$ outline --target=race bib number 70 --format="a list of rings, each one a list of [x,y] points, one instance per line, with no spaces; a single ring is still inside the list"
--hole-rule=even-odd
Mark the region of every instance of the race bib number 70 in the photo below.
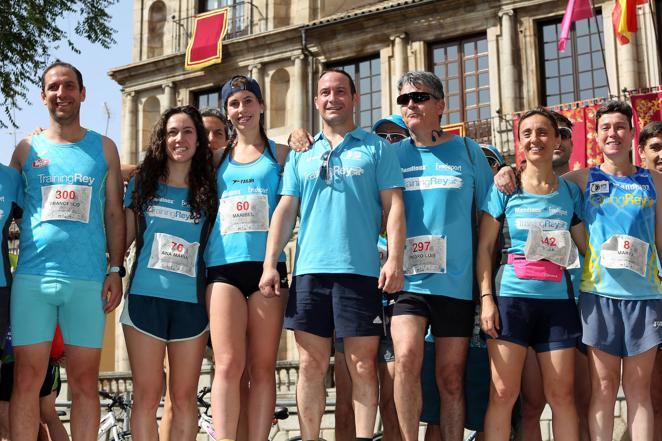
[[[154,269],[158,269],[185,275],[192,277],[196,277],[196,269],[199,245],[199,242],[190,243],[176,236],[163,233],[155,233],[149,260],[148,267]]]

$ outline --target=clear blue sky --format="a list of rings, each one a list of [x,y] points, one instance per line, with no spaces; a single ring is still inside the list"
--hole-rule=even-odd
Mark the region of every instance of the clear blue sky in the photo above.
[[[108,104],[111,115],[108,126],[108,136],[120,145],[121,115],[121,94],[119,85],[109,78],[106,72],[111,68],[131,63],[133,0],[120,0],[107,11],[112,17],[112,26],[116,31],[115,38],[116,44],[108,50],[99,45],[94,45],[75,35],[73,31],[76,24],[76,16],[64,16],[59,24],[65,29],[69,29],[77,46],[82,51],[78,55],[70,50],[65,42],[61,43],[61,48],[52,52],[50,62],[59,59],[76,65],[82,71],[87,94],[86,99],[81,108],[81,119],[82,125],[103,134],[106,128],[106,115],[104,109],[104,102]],[[0,129],[0,162],[8,165],[16,140],[20,140],[36,127],[47,127],[49,122],[47,110],[40,100],[39,87],[31,87],[28,96],[32,104],[22,104],[22,110],[15,113],[15,120],[19,126],[15,133],[10,129]]]

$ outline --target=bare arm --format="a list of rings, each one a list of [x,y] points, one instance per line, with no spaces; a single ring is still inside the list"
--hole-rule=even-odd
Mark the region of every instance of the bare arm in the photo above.
[[[129,181],[132,175],[133,175],[137,168],[137,166],[133,164],[121,164],[120,166],[121,170],[122,180],[125,183]]]
[[[134,211],[130,207],[125,209],[126,233],[126,239],[125,248],[127,251],[133,242],[134,242],[136,233],[136,216]]]
[[[268,297],[275,295],[280,295],[280,277],[276,269],[279,256],[290,238],[295,224],[299,205],[299,198],[292,196],[282,196],[273,214],[267,240],[265,259],[263,266],[263,273],[259,284],[262,294]]]
[[[106,197],[104,218],[106,231],[107,247],[110,258],[110,266],[123,266],[126,242],[125,219],[122,201],[123,195],[123,186],[118,151],[113,141],[104,136],[103,141],[104,154],[108,165],[108,173],[106,181]],[[107,314],[118,306],[122,296],[122,286],[121,277],[116,273],[111,273],[106,277],[102,294],[106,302],[104,310]]]
[[[20,141],[15,148],[10,161],[10,165],[21,173],[27,159],[29,151],[31,141],[31,137],[27,137]]]
[[[497,332],[500,328],[499,317],[498,311],[494,300],[492,280],[495,246],[498,235],[501,225],[499,221],[487,213],[483,213],[480,224],[480,230],[477,250],[476,275],[479,288],[481,309],[481,327],[485,333],[494,338],[498,336]]]
[[[386,219],[386,226],[388,241],[388,255],[387,260],[380,272],[378,287],[388,293],[396,293],[402,290],[404,284],[403,263],[406,229],[404,206],[403,198],[401,188],[382,190],[380,194],[383,209]]]
[[[578,170],[570,171],[564,174],[562,177],[567,180],[575,183],[579,188],[582,193],[585,191],[588,179],[588,175],[589,169],[580,169]]]
[[[276,154],[276,158],[278,163],[281,167],[283,167],[287,158],[288,155],[291,150],[289,146],[287,145],[281,144],[277,144]]]
[[[587,246],[586,241],[587,239],[586,230],[583,222],[581,222],[573,226],[572,226],[570,231],[572,239],[577,247],[579,253],[583,256],[585,255]]]
[[[662,245],[662,205],[656,200],[655,233],[655,244],[657,251],[658,259],[661,259]],[[655,173],[651,173],[656,189],[656,195],[662,190],[662,175]]]

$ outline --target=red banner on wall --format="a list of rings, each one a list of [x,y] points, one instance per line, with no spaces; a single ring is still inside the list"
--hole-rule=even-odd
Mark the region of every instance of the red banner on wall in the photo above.
[[[632,94],[630,97],[634,115],[635,135],[635,145],[638,145],[639,132],[648,124],[655,121],[662,121],[662,90],[659,90],[661,86],[656,87],[657,91],[643,94]],[[635,158],[638,165],[640,164],[640,157],[636,153]]]
[[[228,18],[228,7],[197,15],[194,17],[193,28],[193,35],[187,47],[185,62],[185,69],[188,70],[200,69],[207,66],[221,62],[222,58],[222,40],[227,32]]]
[[[591,167],[602,163],[602,155],[596,141],[596,126],[595,115],[598,108],[602,105],[602,101],[586,101],[584,102],[577,102],[561,106],[555,106],[548,108],[562,114],[568,118],[573,124],[572,132],[573,146],[573,150],[570,157],[569,164],[570,170],[574,170],[587,167]],[[514,116],[513,123],[516,152],[516,163],[519,164],[524,160],[524,153],[519,149],[518,136],[519,114]]]

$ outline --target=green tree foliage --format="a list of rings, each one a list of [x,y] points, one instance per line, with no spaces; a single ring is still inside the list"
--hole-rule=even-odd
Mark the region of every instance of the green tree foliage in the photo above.
[[[4,110],[6,119],[0,114],[0,127],[7,128],[9,124],[16,126],[11,115],[13,109],[20,108],[20,102],[30,103],[27,95],[29,84],[38,85],[40,81],[40,75],[45,66],[56,60],[49,54],[63,43],[67,44],[73,52],[80,53],[71,38],[70,32],[60,27],[65,16],[76,21],[75,34],[107,49],[115,42],[113,35],[115,31],[110,25],[111,16],[105,10],[119,0],[0,0],[0,91],[4,99]]]

